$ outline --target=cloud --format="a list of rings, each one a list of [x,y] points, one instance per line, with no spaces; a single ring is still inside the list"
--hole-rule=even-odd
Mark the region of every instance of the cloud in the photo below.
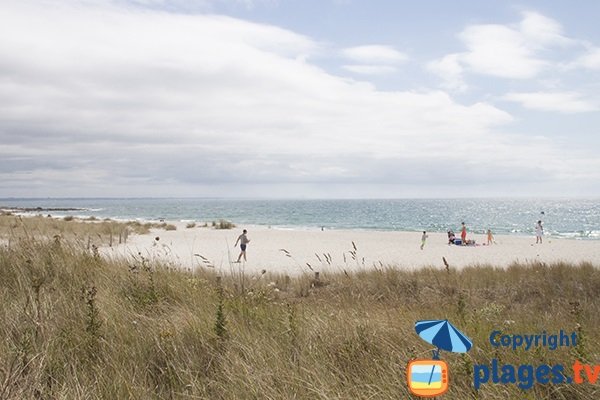
[[[345,65],[341,67],[349,71],[360,74],[371,75],[377,75],[393,73],[397,71],[397,68],[393,66],[383,65]]]
[[[342,55],[351,60],[364,63],[381,64],[397,64],[408,60],[408,56],[405,54],[398,51],[391,46],[379,45],[365,45],[348,48],[342,50]]]
[[[368,83],[333,75],[308,61],[321,45],[313,39],[278,27],[215,15],[192,15],[117,6],[24,1],[3,5],[4,22],[0,26],[0,117],[1,196],[111,196],[244,195],[238,190],[256,185],[288,191],[289,185],[305,185],[322,190],[330,185],[389,185],[428,186],[434,192],[439,185],[499,185],[528,176],[550,181],[558,173],[555,166],[531,166],[527,139],[497,135],[514,121],[510,114],[486,102],[460,104],[442,90],[380,91]],[[395,66],[403,57],[371,49],[353,54],[371,65]],[[535,145],[539,153],[554,158],[559,152],[549,144]],[[569,174],[569,167],[559,172]]]
[[[567,68],[583,68],[593,70],[600,70],[600,48],[593,46],[588,46],[586,53],[580,56],[575,60],[571,63],[567,64]]]
[[[538,92],[520,93],[512,92],[501,97],[505,100],[520,103],[523,107],[536,110],[554,112],[558,112],[568,114],[586,112],[597,111],[598,107],[588,101],[581,99],[582,95],[575,92]]]
[[[406,54],[402,53],[390,46],[382,45],[364,45],[343,49],[341,53],[343,57],[355,63],[350,65],[344,65],[343,68],[354,73],[370,75],[393,73],[397,71],[397,66],[407,61],[409,58]]]
[[[179,12],[183,11],[190,12],[211,12],[219,6],[242,7],[249,10],[261,5],[266,5],[275,4],[280,0],[192,0],[194,1],[186,0],[108,0],[117,5],[130,5],[153,9],[175,12]],[[83,0],[85,2],[91,2],[98,4],[106,3],[106,0]],[[81,3],[82,0],[65,0],[66,1],[72,1]]]
[[[556,21],[552,19],[535,12],[527,11],[522,13],[523,17],[517,28],[520,34],[523,36],[527,46],[534,48],[542,49],[546,47],[567,46],[575,44],[577,42],[563,35],[563,27]]]
[[[461,60],[470,71],[481,74],[514,79],[528,79],[535,76],[548,64],[535,56],[531,46],[520,32],[502,25],[480,25],[466,28],[460,35],[461,39],[467,48],[467,52],[462,54]]]
[[[458,35],[465,47],[465,52],[450,54],[429,63],[429,69],[444,79],[445,87],[460,90],[465,90],[463,74],[467,72],[508,79],[530,79],[536,77],[552,63],[540,56],[545,49],[574,45],[576,42],[564,36],[561,25],[556,21],[535,12],[523,12],[521,21],[517,24],[511,25],[490,24],[472,25],[467,27]]]
[[[442,86],[443,88],[454,91],[462,92],[466,91],[468,87],[464,79],[464,69],[461,63],[461,54],[450,54],[445,56],[441,59],[432,61],[427,64],[427,69],[432,72],[443,78],[444,82]]]

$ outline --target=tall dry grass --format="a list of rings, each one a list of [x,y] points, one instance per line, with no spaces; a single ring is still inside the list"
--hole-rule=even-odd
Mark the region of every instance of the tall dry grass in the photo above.
[[[473,339],[475,346],[467,355],[441,354],[450,365],[451,387],[445,399],[592,399],[598,396],[598,385],[539,385],[525,392],[512,385],[485,385],[477,392],[472,387],[472,366],[496,358],[512,364],[566,364],[578,359],[598,363],[600,271],[591,265],[552,264],[514,265],[505,270],[486,266],[467,268],[461,271],[432,268],[405,272],[391,266],[352,274],[321,275],[317,282],[312,274],[296,277],[268,275],[246,276],[243,291],[237,276],[218,277],[207,268],[192,272],[176,270],[140,257],[127,261],[104,260],[80,242],[50,235],[19,235],[0,247],[0,399],[411,399],[405,384],[405,366],[412,357],[429,357],[431,347],[419,339],[413,328],[415,320],[446,317]],[[493,350],[488,342],[489,333],[497,328],[507,333],[533,333],[577,330],[586,339],[575,349],[521,351]]]
[[[171,224],[133,221],[122,222],[108,219],[102,220],[92,217],[82,220],[72,216],[68,216],[61,219],[50,217],[37,216],[33,217],[23,217],[6,213],[0,213],[0,238],[7,240],[13,240],[21,238],[58,237],[74,242],[84,243],[88,249],[91,245],[100,246],[110,246],[126,242],[130,234],[146,234],[152,229],[176,230],[176,226]]]

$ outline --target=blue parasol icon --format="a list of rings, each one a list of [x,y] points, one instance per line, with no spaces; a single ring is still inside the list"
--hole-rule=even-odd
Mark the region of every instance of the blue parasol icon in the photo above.
[[[415,322],[415,330],[420,337],[427,342],[436,346],[438,350],[442,349],[447,351],[460,353],[467,352],[472,346],[472,341],[456,328],[447,320],[424,320]]]
[[[427,342],[436,346],[438,350],[433,350],[433,359],[439,359],[439,353],[440,349],[452,352],[463,353],[468,351],[472,346],[472,341],[456,328],[447,320],[424,320],[415,322],[415,330],[420,337]],[[431,378],[435,369],[432,368],[431,374],[428,382],[431,383]]]

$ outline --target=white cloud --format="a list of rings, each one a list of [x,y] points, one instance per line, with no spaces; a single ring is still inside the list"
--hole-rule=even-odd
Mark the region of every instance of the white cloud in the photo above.
[[[369,75],[377,75],[393,73],[397,71],[397,67],[386,65],[362,65],[345,65],[341,67],[344,69],[355,73]]]
[[[571,63],[567,65],[570,68],[583,68],[593,70],[600,70],[600,48],[598,47],[590,46],[584,54]]]
[[[307,61],[320,45],[312,39],[281,28],[213,15],[190,15],[126,8],[23,1],[3,5],[3,21],[0,28],[0,131],[2,178],[1,196],[85,193],[89,195],[194,195],[194,188],[225,187],[234,192],[240,185],[339,184],[369,183],[418,185],[459,184],[488,184],[491,178],[503,182],[518,179],[530,167],[529,152],[522,138],[508,139],[493,134],[513,119],[509,114],[485,102],[461,105],[445,92],[432,90],[384,92],[367,83],[332,75]],[[395,67],[402,57],[367,51],[361,60],[378,60],[379,65]],[[553,176],[556,172],[553,165],[536,172],[536,179]],[[553,147],[544,144],[537,149],[553,157]],[[474,176],[471,165],[483,165]]]
[[[343,56],[353,61],[370,64],[381,64],[392,65],[404,62],[408,60],[408,56],[390,46],[382,45],[364,45],[343,49],[342,53]]]
[[[140,6],[167,10],[172,11],[182,10],[191,11],[211,11],[218,5],[240,6],[247,9],[252,9],[260,5],[276,4],[279,0],[192,0],[194,1],[186,0],[108,0],[115,4],[131,4]],[[94,2],[97,4],[106,3],[106,0],[83,0],[86,2]],[[81,2],[82,0],[62,0],[65,1],[76,1]]]
[[[390,46],[382,45],[364,45],[343,49],[341,52],[342,56],[354,62],[354,64],[348,65],[344,65],[343,68],[354,73],[368,75],[389,74],[397,71],[397,66],[407,61],[409,58],[406,54],[402,53]]]
[[[505,95],[502,99],[519,103],[526,108],[543,111],[566,113],[568,114],[595,111],[599,108],[591,103],[581,98],[581,94],[573,92],[541,92],[519,93],[513,92]]]
[[[468,88],[463,76],[464,70],[460,62],[461,58],[461,54],[449,54],[438,60],[431,61],[427,65],[428,70],[440,76],[444,82],[442,87],[453,91],[464,92]]]
[[[550,48],[570,45],[576,42],[562,35],[562,26],[556,21],[537,13],[531,12],[524,12],[520,23],[512,25],[489,24],[468,26],[460,33],[459,37],[467,49],[463,52],[446,55],[441,60],[435,60],[429,64],[429,68],[444,79],[446,87],[454,87],[460,90],[465,88],[463,78],[464,72],[469,72],[503,78],[512,79],[530,79],[536,77],[552,64],[539,54],[544,50]]]
[[[479,25],[466,28],[460,36],[467,48],[460,60],[473,72],[505,78],[526,79],[536,76],[547,63],[534,55],[532,48],[524,36],[518,31],[502,25]]]
[[[534,48],[542,48],[548,46],[554,47],[557,46],[564,46],[574,44],[575,42],[563,35],[563,30],[561,24],[552,19],[535,12],[528,11],[523,13],[523,18],[518,26],[518,30],[526,39],[528,45]]]

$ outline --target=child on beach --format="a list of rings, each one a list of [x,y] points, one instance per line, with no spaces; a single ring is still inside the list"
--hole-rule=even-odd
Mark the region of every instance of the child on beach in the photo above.
[[[491,229],[488,229],[487,232],[487,245],[490,245],[494,243],[493,239],[493,235]]]
[[[466,226],[464,222],[462,222],[461,235],[461,243],[462,245],[466,245],[467,244],[466,241],[467,231]]]
[[[421,239],[421,244],[420,248],[422,251],[425,245],[427,237],[428,239],[428,234],[427,236],[426,231],[423,231],[423,233]]]
[[[244,261],[247,261],[246,256],[246,251],[247,245],[250,241],[247,237],[247,230],[245,229],[244,228],[243,232],[237,239],[234,246],[235,248],[237,245],[239,241],[240,243],[240,247],[241,251],[236,262],[237,263],[239,263],[243,255]]]
[[[538,220],[535,226],[536,238],[536,244],[542,244],[543,230],[542,220]]]

